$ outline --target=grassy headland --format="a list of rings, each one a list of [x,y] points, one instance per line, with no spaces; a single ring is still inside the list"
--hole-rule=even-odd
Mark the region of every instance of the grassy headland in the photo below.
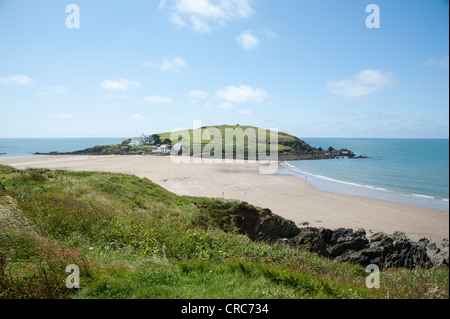
[[[166,144],[170,146],[173,146],[179,143],[185,148],[185,154],[194,155],[197,149],[204,154],[213,154],[220,151],[219,157],[225,157],[227,149],[231,150],[234,159],[248,159],[248,156],[259,151],[260,144],[258,143],[259,133],[259,128],[251,126],[231,125],[221,125],[219,126],[205,126],[198,129],[175,132],[158,133],[152,135],[156,141],[153,145],[135,146],[130,146],[131,139],[124,140],[121,144],[115,145],[110,145],[96,146],[75,152],[63,153],[54,152],[50,153],[35,153],[39,155],[122,155],[155,154],[151,152],[157,149],[156,145]],[[270,138],[271,130],[266,130],[264,139],[266,154],[270,154],[271,149],[277,152],[279,160],[327,159],[345,156],[352,158],[364,158],[364,156],[357,156],[351,151],[347,149],[335,149],[331,146],[326,149],[312,147],[304,141],[292,135],[282,132],[275,132],[277,135],[277,142],[272,144]],[[228,141],[227,136],[232,136]],[[217,147],[213,147],[215,142]]]
[[[22,172],[7,166],[0,166],[0,298],[232,298],[448,298],[448,269],[383,270],[380,289],[368,289],[365,284],[367,274],[364,268],[356,265],[340,263],[319,257],[314,254],[278,243],[255,242],[240,233],[229,220],[235,210],[243,202],[218,199],[197,198],[178,196],[145,179],[130,175],[95,172],[75,172],[29,169]],[[79,265],[81,272],[81,290],[65,289],[65,267],[70,264]]]

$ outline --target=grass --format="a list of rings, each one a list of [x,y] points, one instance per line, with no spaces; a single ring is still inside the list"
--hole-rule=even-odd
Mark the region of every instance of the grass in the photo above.
[[[247,237],[238,233],[228,221],[240,202],[220,199],[197,198],[177,196],[148,180],[129,175],[95,172],[72,172],[31,169],[21,172],[6,166],[0,166],[0,200],[0,298],[150,298],[154,299],[189,298],[231,298],[278,298],[295,299],[300,298],[349,299],[368,298],[448,298],[448,269],[389,270],[381,272],[381,289],[369,289],[365,286],[366,272],[361,266],[334,262],[305,251],[294,249],[278,243],[271,244],[252,241]],[[65,267],[71,264],[79,265],[81,272],[81,289],[71,291],[65,287]]]
[[[252,149],[250,143],[256,144],[254,152],[258,152],[258,140],[257,140],[259,132],[257,127],[250,126],[230,125],[219,125],[221,126],[209,127],[204,127],[194,130],[187,130],[189,137],[189,141],[181,141],[182,144],[190,148],[192,155],[194,146],[194,135],[201,137],[201,150],[219,136],[222,138],[222,153],[225,153],[226,147],[233,147],[234,154],[239,153],[239,150],[243,151],[246,156]],[[307,143],[289,134],[282,132],[277,133],[278,138],[277,151],[280,153],[288,153],[293,152],[296,150],[310,150],[311,148]],[[231,144],[226,144],[227,131],[238,135],[241,130],[245,139],[241,141],[235,137]],[[167,139],[171,140],[173,145],[179,143],[179,139],[171,139],[173,133],[163,133],[159,135],[161,140]],[[266,130],[266,152],[270,152],[270,131]],[[210,136],[210,133],[214,135],[213,140]]]

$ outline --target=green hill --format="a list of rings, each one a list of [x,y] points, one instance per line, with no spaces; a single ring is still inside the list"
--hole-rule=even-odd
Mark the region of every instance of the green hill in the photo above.
[[[51,152],[53,153],[35,153],[39,155],[120,155],[153,154],[158,145],[166,144],[172,147],[177,144],[181,144],[184,148],[183,154],[187,155],[196,156],[208,154],[223,158],[227,156],[231,156],[237,159],[258,159],[259,154],[264,155],[263,150],[260,154],[260,138],[265,145],[266,156],[277,152],[278,160],[329,159],[346,156],[352,158],[366,158],[363,156],[356,156],[352,151],[345,149],[336,150],[331,146],[326,150],[312,147],[304,141],[294,136],[284,132],[272,132],[264,130],[266,136],[259,137],[260,128],[252,126],[230,125],[221,125],[219,126],[205,126],[195,130],[191,129],[186,131],[160,133],[152,134],[153,140],[152,144],[141,146],[130,146],[131,139],[124,140],[121,144],[115,145],[110,145],[96,146],[83,150],[67,153]],[[276,141],[271,140],[271,134],[276,134]]]
[[[230,145],[226,140],[227,134],[234,137],[231,143],[234,150],[240,147],[244,149],[244,154],[248,156],[249,144],[254,142],[256,151],[258,151],[258,141],[260,128],[252,126],[228,125],[221,125],[219,126],[207,126],[194,130],[188,130],[190,139],[188,144],[184,142],[184,145],[188,145],[192,150],[194,142],[194,134],[201,137],[201,143],[202,149],[206,145],[214,141],[209,135],[219,131],[222,141],[222,151],[225,152],[226,147]],[[304,152],[312,151],[314,149],[305,142],[289,134],[281,132],[277,132],[277,147],[275,148],[279,154],[283,153]],[[175,133],[161,133],[163,134],[158,134],[161,140],[170,140],[172,145],[174,145],[180,141],[176,139],[171,139],[171,136]],[[267,130],[264,140],[266,144],[266,149],[268,153],[270,150],[270,131]],[[240,141],[236,136],[242,133],[244,137],[244,141]]]

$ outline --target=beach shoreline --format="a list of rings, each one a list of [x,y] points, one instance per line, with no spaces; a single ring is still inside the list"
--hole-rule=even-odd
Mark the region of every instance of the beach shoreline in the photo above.
[[[302,171],[285,161],[280,163],[280,171],[276,174],[285,175],[293,175],[307,182],[318,190],[333,193],[363,197],[401,203],[449,212],[449,206],[448,199],[445,199],[432,196],[396,191],[383,187],[379,187],[368,185],[359,184],[356,182],[352,182],[340,180],[324,176]]]
[[[312,227],[365,229],[369,238],[372,233],[383,232],[387,233],[402,232],[415,241],[426,237],[437,243],[449,237],[449,213],[445,211],[376,199],[328,192],[317,189],[301,178],[291,175],[264,175],[259,172],[260,163],[254,163],[243,161],[236,161],[232,163],[174,163],[170,157],[146,156],[122,156],[118,155],[102,156],[67,155],[61,156],[12,157],[0,158],[0,164],[13,166],[17,169],[36,168],[59,169],[77,171],[104,171],[116,173],[132,174],[149,180],[178,195],[200,197],[210,197],[241,200],[262,208],[269,208],[273,213],[295,222],[298,226],[307,225]]]

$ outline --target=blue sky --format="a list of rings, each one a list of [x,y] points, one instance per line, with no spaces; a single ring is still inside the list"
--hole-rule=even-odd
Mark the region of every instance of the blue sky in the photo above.
[[[193,120],[201,120],[203,125],[238,124],[274,128],[302,137],[362,137],[449,138],[449,2],[442,0],[419,1],[389,0],[162,0],[95,0],[41,0],[0,0],[0,138],[19,137],[126,137],[192,127]],[[366,8],[369,4],[377,4],[380,10],[380,28],[368,28]],[[67,28],[66,20],[72,12],[66,12],[66,6],[76,4],[79,9],[79,28]]]

